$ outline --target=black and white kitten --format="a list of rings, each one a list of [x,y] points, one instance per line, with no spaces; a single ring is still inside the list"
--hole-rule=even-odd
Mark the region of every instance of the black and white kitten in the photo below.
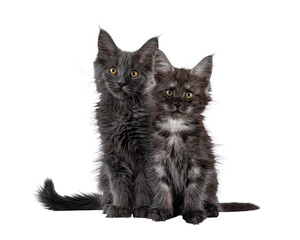
[[[148,217],[156,221],[163,221],[167,219],[180,214],[189,223],[197,224],[203,221],[207,217],[217,217],[219,210],[224,211],[238,207],[256,208],[251,204],[243,204],[235,203],[219,204],[217,196],[218,182],[212,143],[203,123],[204,118],[202,114],[206,106],[211,101],[210,92],[210,79],[212,71],[212,56],[206,57],[191,70],[181,69],[174,68],[162,52],[158,51],[153,62],[154,66],[155,79],[156,85],[150,90],[149,106],[151,119],[150,124],[150,155],[148,159],[147,175],[149,184],[152,191],[152,206]]]
[[[53,182],[49,179],[45,181],[44,187],[40,189],[38,196],[40,201],[48,208],[54,210],[74,210],[97,209],[104,209],[108,217],[130,217],[132,212],[135,217],[146,217],[147,212],[147,208],[150,204],[149,189],[146,184],[142,169],[144,168],[145,160],[145,156],[148,151],[149,145],[149,134],[148,130],[149,120],[149,114],[146,108],[146,104],[144,92],[150,75],[152,72],[152,62],[153,56],[158,47],[158,38],[155,37],[149,40],[138,50],[134,52],[128,52],[120,50],[107,32],[101,29],[98,41],[98,54],[94,63],[95,75],[97,90],[100,94],[100,100],[97,105],[96,116],[99,132],[101,136],[102,150],[101,164],[99,171],[99,189],[103,194],[88,194],[69,196],[61,196],[56,193],[54,187]]]

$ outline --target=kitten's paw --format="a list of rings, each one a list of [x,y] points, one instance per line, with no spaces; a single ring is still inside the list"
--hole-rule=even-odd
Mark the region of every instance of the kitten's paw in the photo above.
[[[209,217],[218,217],[219,215],[219,213],[218,206],[211,204],[206,204],[204,205],[206,216]]]
[[[196,211],[188,212],[183,213],[182,215],[184,220],[188,223],[194,224],[198,224],[202,222],[206,217],[205,218],[205,213],[203,211],[199,210]]]
[[[149,211],[148,218],[149,218],[155,221],[164,221],[168,219],[172,218],[173,214],[172,215],[172,211],[168,210],[158,209],[159,208],[154,208]]]
[[[137,207],[133,209],[133,217],[138,218],[146,218],[148,215],[148,211],[149,207],[145,206],[140,206],[142,207]]]
[[[103,214],[107,214],[107,212],[108,208],[112,205],[110,204],[105,204],[103,207]]]
[[[106,208],[106,212],[107,216],[105,216],[109,218],[124,217],[131,217],[131,208],[127,207],[123,207],[112,205],[108,205],[107,210]]]

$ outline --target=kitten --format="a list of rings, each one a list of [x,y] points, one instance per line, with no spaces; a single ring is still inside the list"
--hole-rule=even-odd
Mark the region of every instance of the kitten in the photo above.
[[[108,217],[129,217],[132,212],[134,217],[146,217],[148,208],[151,204],[150,189],[143,171],[147,170],[144,165],[149,151],[149,112],[146,100],[149,83],[153,80],[152,67],[152,58],[158,47],[158,38],[153,38],[148,41],[136,52],[128,52],[122,51],[117,47],[109,34],[101,28],[98,41],[98,54],[94,64],[97,90],[100,94],[100,100],[97,105],[96,116],[102,144],[102,155],[100,160],[101,164],[98,177],[99,190],[102,194],[97,193],[87,194],[78,194],[71,196],[61,196],[55,190],[54,185],[51,179],[46,180],[43,187],[38,192],[38,200],[47,208],[53,210],[99,210],[104,209]],[[224,211],[243,211],[256,209],[256,205],[240,203],[226,203],[218,205],[219,210],[222,206]],[[207,215],[216,216],[215,206],[206,204]]]
[[[150,113],[150,155],[148,161],[147,176],[152,193],[152,206],[148,217],[156,221],[163,221],[175,216],[181,214],[187,223],[198,224],[208,217],[217,217],[219,210],[232,211],[235,207],[240,210],[253,210],[258,208],[254,204],[232,203],[219,204],[217,196],[218,183],[212,142],[203,124],[204,118],[202,114],[207,104],[211,101],[210,92],[210,79],[212,71],[212,56],[207,56],[191,70],[174,68],[162,52],[158,51],[153,62],[156,85],[150,91],[149,105]]]
[[[55,192],[53,182],[49,179],[45,181],[44,187],[40,189],[38,196],[40,201],[49,209],[56,210],[104,209],[108,217],[130,217],[133,211],[134,217],[146,217],[147,212],[147,208],[150,204],[150,198],[149,193],[142,170],[145,162],[145,153],[148,152],[149,144],[149,135],[148,131],[149,119],[149,115],[145,105],[145,97],[144,93],[152,68],[152,59],[155,52],[158,48],[158,37],[150,38],[138,51],[130,52],[123,51],[118,48],[109,34],[101,28],[98,41],[98,54],[94,64],[96,84],[97,90],[100,94],[100,100],[97,105],[96,116],[99,132],[101,136],[102,148],[101,166],[99,169],[99,189],[104,194],[87,194],[71,196],[60,196]]]

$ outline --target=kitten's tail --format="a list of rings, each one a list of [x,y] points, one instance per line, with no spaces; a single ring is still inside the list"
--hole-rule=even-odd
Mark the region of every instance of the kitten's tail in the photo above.
[[[259,209],[259,206],[256,205],[251,203],[244,203],[232,202],[230,203],[219,203],[219,211],[222,212],[227,212],[244,211],[248,211],[255,210]]]
[[[62,196],[58,194],[55,190],[53,182],[51,179],[45,179],[44,186],[39,189],[37,193],[37,197],[39,201],[43,204],[45,208],[56,211],[75,210],[101,210],[102,208],[101,203],[101,199],[102,195],[93,193],[91,194],[78,194],[70,196]]]

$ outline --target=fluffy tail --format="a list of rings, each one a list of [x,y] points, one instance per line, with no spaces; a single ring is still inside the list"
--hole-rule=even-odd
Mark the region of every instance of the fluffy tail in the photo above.
[[[78,194],[70,196],[62,196],[58,194],[55,190],[53,182],[51,179],[46,179],[43,186],[38,191],[37,197],[39,201],[43,204],[45,208],[56,211],[75,210],[102,210],[101,203],[101,199],[102,195],[98,194]]]
[[[251,203],[244,203],[232,202],[230,203],[219,203],[219,211],[222,212],[229,212],[242,211],[246,211],[255,210],[259,209],[259,206],[256,205]]]

